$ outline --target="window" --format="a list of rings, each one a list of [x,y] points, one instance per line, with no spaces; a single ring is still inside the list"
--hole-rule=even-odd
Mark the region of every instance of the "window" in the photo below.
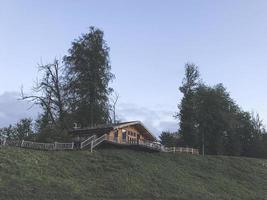
[[[126,142],[126,137],[127,133],[126,135],[126,130],[122,130],[122,142]]]
[[[125,142],[126,142],[126,132],[123,132],[122,135],[122,141]]]
[[[117,142],[118,142],[118,131],[115,131],[114,134],[114,141]]]

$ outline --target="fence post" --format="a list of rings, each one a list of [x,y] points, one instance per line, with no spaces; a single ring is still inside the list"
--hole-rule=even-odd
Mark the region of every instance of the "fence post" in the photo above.
[[[54,147],[56,151],[57,149],[57,142],[54,142]]]
[[[72,149],[74,149],[74,142],[72,142]]]
[[[93,139],[91,142],[91,153],[93,150]]]
[[[176,147],[173,147],[173,151],[175,154],[176,148]]]
[[[22,140],[21,145],[22,148],[23,146],[24,140]]]
[[[194,149],[192,147],[191,151],[192,149],[192,155],[194,152],[193,151]]]

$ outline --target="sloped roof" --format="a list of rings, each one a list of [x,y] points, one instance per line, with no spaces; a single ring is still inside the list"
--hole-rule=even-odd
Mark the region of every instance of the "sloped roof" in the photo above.
[[[138,121],[128,121],[130,122],[125,122],[119,123],[96,125],[98,126],[83,128],[76,128],[71,130],[70,133],[79,134],[86,134],[91,133],[100,134],[104,134],[112,130],[119,129],[117,128],[122,128],[130,126],[135,126],[145,134],[149,134],[148,135],[151,139],[156,140],[156,137],[146,128],[142,122]]]

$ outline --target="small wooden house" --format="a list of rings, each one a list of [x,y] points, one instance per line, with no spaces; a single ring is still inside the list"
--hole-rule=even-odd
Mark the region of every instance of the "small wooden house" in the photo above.
[[[101,125],[93,127],[85,128],[76,128],[69,132],[72,134],[76,141],[80,141],[80,142],[88,140],[93,136],[95,136],[95,141],[98,138],[103,138],[103,143],[107,143],[116,145],[129,146],[140,146],[152,149],[160,149],[161,145],[157,141],[156,137],[144,126],[144,124],[139,121],[129,121],[131,122],[126,122],[114,124],[109,124]]]

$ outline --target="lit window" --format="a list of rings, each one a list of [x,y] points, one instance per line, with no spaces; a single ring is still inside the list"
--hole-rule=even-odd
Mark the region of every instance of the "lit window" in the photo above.
[[[126,142],[126,132],[123,132],[122,135],[122,141],[125,142]]]
[[[114,141],[117,142],[118,140],[118,131],[115,131],[114,134]]]

